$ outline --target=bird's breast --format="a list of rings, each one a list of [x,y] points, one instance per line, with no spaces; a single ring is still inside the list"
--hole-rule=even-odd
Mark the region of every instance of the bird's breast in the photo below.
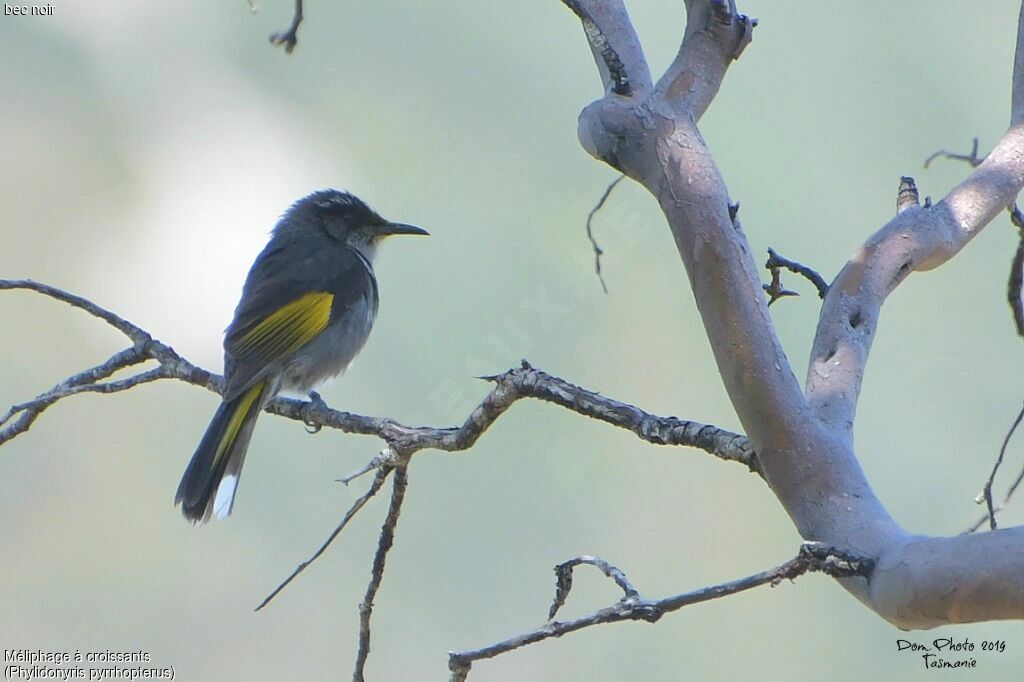
[[[306,394],[325,381],[343,373],[353,361],[364,345],[369,335],[376,313],[376,301],[365,296],[359,298],[355,304],[342,311],[319,335],[297,351],[291,359],[285,363],[283,389]]]

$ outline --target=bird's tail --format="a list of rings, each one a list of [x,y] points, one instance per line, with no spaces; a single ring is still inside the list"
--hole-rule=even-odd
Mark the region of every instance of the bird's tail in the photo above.
[[[183,515],[194,523],[206,522],[214,515],[221,519],[231,513],[238,480],[256,420],[266,401],[267,380],[257,383],[236,397],[222,402],[205,433],[184,473],[176,493],[175,504],[181,504]]]

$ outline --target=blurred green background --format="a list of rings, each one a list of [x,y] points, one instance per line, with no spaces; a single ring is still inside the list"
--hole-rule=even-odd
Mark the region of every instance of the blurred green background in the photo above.
[[[248,268],[280,212],[295,198],[325,185],[351,189],[387,217],[423,225],[433,237],[389,243],[377,263],[383,304],[371,342],[346,377],[322,391],[340,409],[436,425],[459,423],[488,387],[472,377],[504,370],[525,357],[541,368],[652,411],[740,428],[720,384],[672,239],[653,200],[635,184],[621,184],[595,222],[610,294],[602,294],[583,229],[586,215],[615,173],[585,155],[575,137],[576,114],[601,91],[578,21],[557,0],[523,3],[308,1],[298,49],[290,58],[266,40],[290,21],[291,2],[274,0],[251,15],[245,2],[55,2],[53,17],[0,17],[0,200],[0,278],[31,277],[86,296],[142,326],[198,364],[221,371],[220,342]],[[171,504],[180,475],[217,403],[216,395],[166,381],[113,396],[81,396],[62,402],[0,451],[0,646],[6,648],[147,650],[182,680],[348,679],[355,652],[357,614],[387,497],[374,500],[325,556],[260,614],[252,608],[319,544],[368,481],[345,488],[333,480],[361,466],[380,449],[376,440],[327,432],[308,436],[299,423],[264,416],[257,428],[232,519],[192,529]],[[761,570],[793,556],[800,539],[766,486],[743,469],[690,450],[659,448],[552,406],[523,401],[465,454],[417,454],[397,539],[376,605],[370,677],[377,680],[447,679],[446,651],[487,644],[542,623],[553,592],[552,565],[584,552],[619,563],[648,596],[664,596]],[[863,240],[893,214],[898,177],[912,173],[923,193],[939,198],[968,172],[965,165],[942,161],[923,171],[922,160],[941,146],[966,151],[974,134],[987,150],[1006,128],[1017,6],[1012,2],[815,3],[745,0],[740,8],[762,22],[702,123],[757,254],[771,246],[832,276]],[[861,461],[880,497],[908,530],[956,534],[979,514],[974,501],[1022,397],[1024,361],[1004,299],[1015,233],[1002,216],[951,264],[910,278],[887,303],[864,386],[856,432]],[[472,680],[789,679],[927,679],[919,656],[895,650],[899,634],[823,576],[685,609],[652,626],[625,624],[592,629],[477,665]],[[116,332],[82,313],[28,292],[0,292],[0,406],[27,399],[126,345]],[[982,653],[968,679],[1011,679],[1024,664],[1024,625],[1012,621],[910,634],[916,642],[940,636],[1007,639],[1003,655]],[[656,73],[673,57],[685,22],[682,1],[646,0],[630,7]],[[819,303],[806,283],[787,277],[805,296],[772,307],[778,330],[799,376],[804,373]],[[618,598],[611,582],[584,570],[564,615],[581,614]],[[1009,451],[1005,483],[1024,457],[1020,439]],[[1024,499],[1002,521],[1024,522]]]

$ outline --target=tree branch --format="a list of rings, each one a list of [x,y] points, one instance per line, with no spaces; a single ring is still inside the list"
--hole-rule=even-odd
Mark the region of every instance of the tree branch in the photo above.
[[[665,105],[664,109],[677,114],[682,111],[688,112],[696,123],[701,118],[720,88],[730,63],[738,58],[750,41],[758,21],[737,12],[735,0],[687,0],[687,17],[685,33],[676,58],[656,85],[657,101]]]
[[[406,470],[412,454],[425,448],[450,451],[467,450],[517,400],[528,397],[542,400],[630,431],[649,443],[696,446],[722,459],[744,463],[751,471],[760,472],[758,463],[746,437],[716,427],[671,417],[657,417],[635,407],[587,390],[536,369],[524,361],[521,367],[486,379],[495,385],[459,428],[409,427],[387,418],[371,417],[333,410],[320,400],[304,401],[278,397],[265,410],[318,428],[326,426],[347,432],[378,436],[387,443],[381,454],[360,471],[345,479],[346,483],[359,474],[376,469],[376,475],[368,490],[355,501],[326,540],[255,608],[259,612],[310,565],[320,557],[352,519],[380,489],[388,475],[395,474],[390,511],[383,525],[370,581],[360,609],[360,640],[353,680],[362,680],[369,651],[372,605],[382,579],[386,556],[391,546],[407,484]],[[83,392],[112,393],[160,379],[177,379],[219,392],[222,386],[221,378],[194,365],[138,327],[97,304],[51,286],[27,281],[0,280],[0,289],[28,289],[81,308],[127,334],[136,344],[111,356],[107,361],[78,373],[30,401],[11,406],[0,418],[0,444],[27,430],[37,416],[59,400]],[[150,360],[161,363],[155,368],[118,381],[100,383],[115,372]]]
[[[823,572],[830,576],[840,578],[857,576],[869,577],[873,568],[873,561],[851,555],[817,543],[807,543],[801,547],[796,557],[774,568],[733,581],[656,600],[644,599],[619,569],[596,557],[580,557],[555,567],[559,579],[556,603],[563,602],[571,585],[566,587],[564,575],[580,564],[595,565],[615,581],[624,592],[622,599],[612,605],[570,621],[549,621],[542,626],[502,641],[476,649],[449,653],[449,666],[452,682],[465,682],[474,662],[495,657],[522,647],[592,626],[631,620],[642,620],[653,624],[664,615],[690,605],[728,596],[768,584],[773,587],[785,580],[792,580],[808,572]]]
[[[266,406],[267,412],[312,425],[381,438],[401,457],[423,449],[454,451],[470,449],[489,426],[517,400],[531,398],[555,404],[578,413],[630,431],[651,444],[697,447],[721,459],[741,463],[754,472],[759,471],[756,457],[746,437],[714,426],[672,417],[659,417],[633,406],[582,388],[534,368],[524,361],[522,366],[485,379],[495,385],[460,427],[417,427],[407,426],[388,418],[365,416],[332,409],[322,403],[279,397]],[[151,337],[148,333],[95,303],[48,285],[25,281],[0,280],[0,289],[28,289],[79,307],[138,340],[135,347],[119,352],[103,363],[73,376],[30,401],[13,405],[0,419],[0,427],[20,413],[26,424],[16,421],[0,430],[0,444],[25,431],[40,412],[61,399],[84,392],[113,392],[158,379],[176,379],[220,393],[222,381],[220,377],[185,360],[169,346]],[[108,384],[93,383],[119,370],[147,360],[155,360],[161,364],[158,368],[125,380]]]
[[[602,273],[601,258],[603,251],[595,239],[592,228],[592,222],[594,217],[602,208],[613,190],[626,176],[620,175],[609,184],[595,206],[591,210],[588,215],[586,222],[586,234],[592,246],[595,257],[595,272],[605,294],[609,292]]]
[[[1005,453],[1014,433],[1024,418],[1024,408],[1023,406],[1010,428],[1005,437],[989,477],[984,485],[981,497],[987,505],[987,515],[991,531],[997,529],[997,523],[995,517],[996,510],[994,508],[992,493],[992,487],[997,473],[1004,459]],[[1005,501],[1008,501],[1017,486],[1013,486],[1008,493]]]
[[[1018,230],[1018,244],[1011,262],[1010,272],[1007,287],[1007,299],[1011,309],[1015,328],[1019,336],[1024,337],[1024,298],[1022,298],[1022,289],[1024,289],[1024,214],[1015,201],[1007,207],[1011,222]],[[972,151],[968,154],[960,154],[941,150],[931,155],[925,162],[926,169],[931,161],[939,157],[966,162],[973,167],[979,166],[984,160],[978,157],[978,138],[974,137],[972,144]]]
[[[360,630],[357,657],[352,682],[364,682],[364,670],[369,653],[371,632],[370,625],[374,599],[382,581],[387,554],[393,545],[394,535],[407,487],[407,472],[408,462],[396,466],[391,501],[388,513],[382,525],[378,546],[373,562],[370,580],[362,602],[359,607],[360,617]]]
[[[611,578],[624,592],[623,599],[637,598],[640,594],[621,569],[598,557],[585,555],[570,560],[556,566],[554,570],[556,574],[556,594],[548,614],[548,621],[553,620],[559,609],[565,604],[573,584],[574,569],[580,565],[591,565],[601,570],[605,576]]]
[[[561,0],[565,5],[577,15],[581,22],[596,63],[606,85],[606,92],[622,96],[628,96],[649,91],[651,87],[651,76],[641,46],[622,0]]]
[[[1010,209],[1012,219],[1018,228],[1019,233],[1018,244],[1011,262],[1011,266],[1007,286],[1007,299],[1012,312],[1015,328],[1019,336],[1024,337],[1024,290],[1024,216],[1015,203]]]
[[[873,236],[830,286],[821,309],[805,390],[800,387],[776,335],[761,288],[760,276],[718,168],[696,124],[721,86],[726,70],[750,39],[754,22],[738,13],[732,0],[689,0],[686,32],[676,59],[649,96],[626,101],[609,95],[584,107],[579,119],[579,138],[584,150],[644,185],[659,200],[692,286],[693,294],[727,393],[756,451],[762,473],[804,539],[845,547],[859,555],[878,557],[879,567],[869,582],[859,578],[841,581],[845,587],[880,615],[903,628],[930,627],[943,623],[1021,617],[1024,612],[1024,528],[977,535],[932,538],[909,535],[889,514],[868,483],[853,451],[853,421],[864,368],[884,298],[910,272],[937,266],[952,256],[1001,210],[1010,204],[1024,182],[1024,124],[1019,123],[1024,102],[1021,32],[1018,36],[1013,125],[998,146],[959,187],[937,205],[917,205],[908,182],[902,182],[895,219]],[[971,561],[979,555],[996,556],[983,573]]]
[[[49,285],[29,280],[10,280],[0,279],[0,290],[10,290],[19,289],[33,291],[63,302],[85,311],[109,324],[129,338],[137,347],[144,346],[152,340],[151,336],[145,331],[124,319],[86,299]]]
[[[837,277],[821,311],[808,374],[807,391],[811,408],[827,425],[841,429],[847,439],[851,437],[857,402],[881,307],[885,299],[911,272],[932,269],[951,259],[999,213],[1011,205],[1024,183],[1024,124],[1015,124],[974,172],[935,206],[912,206],[903,210],[871,237]],[[976,163],[976,150],[969,155],[942,154]],[[1018,52],[1022,49],[1018,35]],[[1015,71],[1015,78],[1024,75]]]
[[[285,31],[273,33],[269,38],[270,43],[276,46],[284,46],[286,53],[291,54],[296,46],[298,41],[297,34],[298,29],[303,20],[303,0],[294,0],[294,9],[292,21],[289,26]]]
[[[529,397],[559,405],[575,412],[631,431],[644,440],[654,444],[694,445],[724,460],[742,462],[752,471],[760,473],[758,462],[746,437],[716,427],[671,417],[657,417],[635,407],[587,390],[536,369],[524,361],[521,367],[486,379],[495,385],[459,428],[410,427],[386,418],[364,416],[330,409],[322,400],[304,401],[277,397],[265,410],[318,428],[326,426],[347,432],[378,436],[387,443],[381,453],[359,472],[345,479],[346,483],[359,474],[376,469],[376,475],[368,490],[353,503],[333,531],[309,559],[303,562],[255,608],[259,612],[310,565],[320,557],[352,519],[380,489],[388,475],[395,473],[390,510],[382,527],[369,585],[360,608],[360,639],[353,679],[361,682],[369,652],[373,601],[381,583],[387,553],[391,547],[407,484],[407,467],[412,454],[426,448],[450,451],[467,450],[516,400]],[[128,335],[135,345],[112,355],[108,360],[74,375],[29,402],[15,404],[0,417],[0,444],[27,430],[40,413],[63,398],[85,392],[112,393],[160,379],[177,379],[218,392],[223,388],[221,378],[188,362],[172,349],[132,323],[86,299],[45,284],[21,280],[0,280],[0,289],[26,289],[63,301],[86,311]],[[118,371],[150,360],[158,361],[158,367],[118,381],[101,382]]]
[[[311,564],[321,556],[349,522],[380,489],[393,468],[388,466],[382,466],[377,469],[377,473],[368,490],[353,503],[340,522],[312,556],[298,565],[296,569],[269,594],[254,610],[259,611],[269,604],[274,598]]]
[[[780,256],[770,247],[768,250],[769,258],[764,266],[770,270],[774,273],[780,268],[784,268],[794,273],[802,276],[812,283],[815,287],[820,298],[824,299],[829,287],[821,275],[809,267],[794,261],[789,260]]]

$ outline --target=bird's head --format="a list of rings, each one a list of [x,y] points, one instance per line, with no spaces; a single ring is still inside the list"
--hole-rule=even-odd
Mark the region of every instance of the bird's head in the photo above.
[[[372,254],[379,241],[385,237],[398,234],[429,235],[426,231],[418,227],[386,220],[374,211],[363,201],[349,193],[330,189],[315,192],[295,202],[284,214],[275,229],[275,235],[298,230],[317,230],[334,241],[357,249],[368,256]]]

